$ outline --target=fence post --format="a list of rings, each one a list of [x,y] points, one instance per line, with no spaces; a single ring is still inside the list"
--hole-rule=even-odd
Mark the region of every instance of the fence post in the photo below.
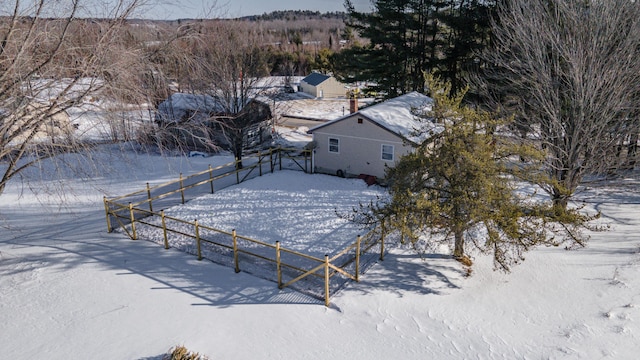
[[[214,191],[213,176],[213,170],[211,165],[209,165],[209,174],[210,182],[211,192],[213,195]]]
[[[235,165],[236,181],[238,185],[240,182],[240,177],[239,172],[240,174],[240,169],[238,169],[238,162],[236,161]]]
[[[165,249],[169,249],[168,239],[167,232],[165,214],[164,209],[160,211],[161,215],[161,218],[163,231],[164,241],[164,245]]]
[[[324,272],[325,284],[325,306],[329,307],[330,303],[329,280],[329,256],[325,254]]]
[[[258,156],[258,160],[259,172],[259,176],[262,176],[262,160],[261,153],[259,150],[257,154]]]
[[[108,233],[111,233],[113,230],[111,226],[110,218],[110,214],[108,202],[106,196],[103,196],[103,200],[105,208],[106,217],[106,221],[108,230]]]
[[[237,242],[237,234],[235,229],[233,229],[232,232],[233,248],[234,258],[235,268],[235,272],[238,273],[240,272],[239,263],[239,258]]]
[[[146,188],[148,197],[149,207],[150,212],[153,212],[152,204],[151,193],[150,186],[148,182],[146,184]]]
[[[276,266],[277,270],[278,288],[282,290],[282,279],[281,262],[280,241],[276,241]]]
[[[273,153],[273,149],[271,148],[269,149],[270,157],[270,168],[272,174],[274,171]]]
[[[355,279],[358,283],[359,281],[359,277],[360,259],[361,241],[361,237],[359,234],[357,237],[356,244],[356,248],[355,267]]]
[[[181,194],[182,204],[186,203],[185,202],[184,190],[183,181],[183,176],[181,172],[180,174],[179,181]]]
[[[303,151],[304,157],[305,169],[305,173],[308,173],[308,169],[307,160],[308,154],[306,149],[304,150]]]
[[[201,247],[201,241],[200,237],[198,220],[197,219],[194,221],[195,227],[195,231],[197,247],[197,252],[198,260],[202,260]]]
[[[279,170],[282,170],[282,146],[279,146]]]
[[[381,243],[380,260],[383,261],[384,259],[385,246],[384,243],[386,230],[385,227],[385,223],[383,219],[381,222]]]
[[[133,206],[131,202],[129,202],[129,207],[131,224],[132,228],[132,240],[137,240],[137,235],[135,225],[135,218],[133,208]]]

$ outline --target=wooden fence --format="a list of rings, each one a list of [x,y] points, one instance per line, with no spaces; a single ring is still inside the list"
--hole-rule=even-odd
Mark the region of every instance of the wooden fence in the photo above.
[[[384,255],[384,235],[377,229],[373,229],[363,236],[357,236],[354,241],[332,256],[326,255],[322,258],[287,249],[278,241],[271,244],[237,234],[234,229],[230,232],[199,224],[198,220],[190,221],[167,216],[163,210],[154,212],[154,208],[174,206],[206,193],[213,193],[217,189],[235,184],[263,174],[265,168],[270,172],[283,169],[283,160],[288,168],[308,172],[310,168],[310,154],[307,150],[277,148],[242,159],[245,166],[239,169],[237,162],[230,163],[185,177],[181,175],[177,180],[153,186],[147,184],[145,189],[129,194],[109,199],[104,196],[104,203],[108,231],[112,233],[114,221],[133,241],[138,239],[137,226],[147,226],[162,230],[165,250],[170,247],[169,238],[177,236],[193,241],[196,256],[200,260],[206,257],[212,260],[211,256],[204,256],[204,250],[213,249],[228,255],[236,272],[241,272],[241,263],[249,265],[257,260],[272,266],[279,289],[291,286],[303,279],[316,278],[322,280],[323,288],[320,292],[326,306],[330,305],[330,281],[336,274],[358,282],[361,269],[361,257],[379,244],[381,260]]]

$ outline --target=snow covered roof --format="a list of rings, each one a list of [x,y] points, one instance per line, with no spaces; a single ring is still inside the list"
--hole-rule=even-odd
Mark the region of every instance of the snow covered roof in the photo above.
[[[316,86],[329,79],[331,77],[330,76],[314,72],[302,79],[302,81],[310,85],[315,86]]]
[[[206,116],[211,113],[223,112],[224,108],[222,104],[212,96],[202,94],[198,95],[194,94],[178,93],[174,93],[169,98],[158,105],[158,117],[165,121],[180,121],[188,116],[194,116],[194,114],[201,114],[201,116]]]
[[[362,109],[355,113],[366,118],[380,126],[397,135],[415,143],[420,143],[434,134],[437,130],[437,125],[418,117],[420,115],[431,109],[434,100],[423,94],[416,92],[412,92]],[[353,116],[355,114],[350,114],[315,127],[309,130],[309,133],[313,133],[314,131]]]
[[[242,109],[252,102],[260,103],[268,107],[269,99],[261,95],[239,99],[226,99],[205,94],[174,93],[169,98],[158,105],[156,116],[156,120],[170,122],[179,122],[188,120],[191,122],[205,121],[209,120],[212,114],[231,114],[233,110],[229,109]],[[239,104],[233,104],[235,100]]]

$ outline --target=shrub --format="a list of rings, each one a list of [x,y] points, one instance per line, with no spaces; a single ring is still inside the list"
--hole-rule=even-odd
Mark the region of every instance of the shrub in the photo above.
[[[189,351],[186,347],[182,346],[176,346],[171,348],[167,354],[163,358],[163,360],[208,360],[206,356],[196,353]]]

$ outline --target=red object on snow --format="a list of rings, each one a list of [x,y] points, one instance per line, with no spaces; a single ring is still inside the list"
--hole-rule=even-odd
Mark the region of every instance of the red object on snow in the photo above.
[[[375,176],[365,174],[361,174],[357,177],[360,179],[364,180],[367,185],[369,186],[373,185],[377,183],[377,180]]]

